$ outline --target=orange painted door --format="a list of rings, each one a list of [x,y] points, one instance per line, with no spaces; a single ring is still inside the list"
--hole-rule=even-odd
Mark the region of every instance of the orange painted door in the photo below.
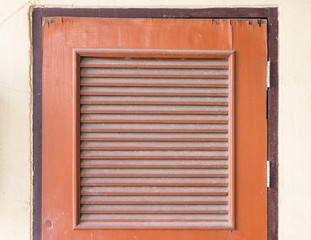
[[[155,239],[236,240],[263,240],[267,238],[267,205],[266,170],[267,148],[266,98],[267,26],[264,20],[249,20],[173,19],[133,19],[53,17],[43,19],[42,33],[43,55],[43,87],[42,158],[42,239],[49,239],[93,239],[136,239],[151,240]],[[80,107],[80,87],[83,87],[82,77],[96,76],[96,71],[84,72],[80,68],[84,60],[89,67],[92,62],[92,57],[107,60],[111,59],[122,64],[132,58],[138,59],[135,64],[147,59],[155,61],[158,67],[166,64],[167,60],[176,59],[174,67],[179,74],[181,62],[189,58],[192,62],[208,60],[211,68],[216,69],[223,68],[229,82],[219,86],[216,79],[212,79],[216,84],[207,84],[211,91],[215,88],[228,88],[226,103],[217,104],[229,106],[227,110],[221,112],[228,115],[228,119],[219,116],[214,120],[206,120],[207,125],[215,132],[213,125],[220,120],[228,124],[227,146],[211,150],[228,151],[228,166],[223,167],[226,174],[213,178],[228,176],[221,182],[208,182],[208,184],[224,184],[228,190],[226,200],[222,203],[202,213],[217,213],[214,224],[206,224],[204,219],[187,225],[182,221],[178,221],[178,213],[175,217],[176,224],[154,223],[147,225],[141,219],[134,225],[124,226],[117,222],[108,226],[95,223],[83,224],[82,213],[93,210],[93,205],[86,209],[81,208],[80,197],[83,187],[80,183],[81,171],[89,172],[80,166],[80,153],[83,157],[80,141],[81,125],[84,120]],[[177,76],[172,82],[181,80],[187,83],[178,87],[200,94],[200,86],[205,80],[187,73],[188,75]],[[164,88],[173,86],[160,84],[167,78],[171,79],[172,75],[158,75],[152,84],[163,94]],[[201,202],[196,205],[192,203],[190,207],[184,204],[184,214],[190,209],[193,218],[201,217]],[[125,147],[121,144],[111,145],[110,150],[141,150],[137,147]],[[196,107],[185,109],[188,114],[203,115],[196,119],[204,119],[205,113],[198,113]],[[162,213],[173,214],[180,206],[162,208]],[[113,216],[114,202],[110,202],[108,208],[104,205],[100,207]],[[118,98],[113,104],[109,114],[119,111]],[[180,151],[180,147],[170,147],[169,142],[162,150]],[[155,123],[158,118],[153,117],[148,120],[141,120],[142,124]],[[145,101],[151,101],[157,93],[144,96]],[[111,78],[120,77],[128,80],[121,73],[116,72]],[[193,148],[188,151],[206,151],[205,147]],[[180,102],[172,105],[191,105],[187,100]],[[185,95],[184,89],[173,93],[177,96]],[[218,61],[227,61],[227,66],[219,67]],[[211,70],[203,72],[203,78],[216,78],[205,74]],[[194,185],[191,191],[197,192],[200,185]],[[204,124],[199,120],[193,120],[190,124]],[[184,124],[187,118],[179,118],[178,123]],[[208,111],[205,114],[217,115],[222,113]],[[148,148],[153,151],[158,149],[159,144]],[[181,153],[180,158],[183,164],[188,164]],[[208,186],[206,192],[200,192],[200,197],[208,195]],[[195,68],[207,68],[195,62]],[[142,62],[136,69],[147,68]],[[126,88],[121,83],[113,82],[120,88]],[[114,182],[123,182],[118,177],[114,177]],[[204,99],[199,102],[193,105],[204,105]],[[189,132],[197,133],[195,125]],[[171,114],[163,108],[161,114]],[[159,114],[152,112],[151,106],[147,114]],[[155,219],[161,217],[157,211]],[[174,201],[174,193],[169,200]],[[128,202],[133,198],[123,198]],[[119,123],[125,119],[118,118]],[[130,213],[125,211],[122,216]],[[177,168],[183,168],[181,163]]]

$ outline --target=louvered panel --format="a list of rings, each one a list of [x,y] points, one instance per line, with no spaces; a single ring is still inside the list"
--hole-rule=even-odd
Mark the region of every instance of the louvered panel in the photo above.
[[[161,57],[139,58],[139,56],[130,58],[125,53],[123,57],[82,57],[80,63],[80,225],[84,226],[116,228],[147,227],[170,227],[174,228],[201,227],[225,227],[230,225],[231,205],[230,179],[231,169],[230,158],[231,124],[230,119],[232,106],[230,104],[230,68],[228,58],[193,57],[167,58]]]

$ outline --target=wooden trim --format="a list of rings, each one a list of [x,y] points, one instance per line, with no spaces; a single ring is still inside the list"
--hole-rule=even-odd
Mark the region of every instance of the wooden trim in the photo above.
[[[268,56],[270,60],[270,87],[267,95],[268,101],[267,105],[268,131],[268,158],[270,162],[270,172],[271,170],[270,178],[270,187],[268,190],[268,240],[278,240],[278,163],[279,165],[278,158],[278,101],[279,87],[278,64],[278,8],[271,8],[268,17]]]
[[[73,78],[74,86],[73,91],[74,101],[73,107],[74,107],[73,111],[75,120],[73,126],[73,130],[75,142],[74,147],[74,154],[73,177],[74,188],[73,203],[73,215],[74,213],[73,222],[73,229],[79,224],[80,218],[80,56],[77,51],[73,51],[73,60],[74,58],[73,67],[73,71],[74,75]]]
[[[108,57],[106,58],[113,57],[113,58],[120,57],[124,57],[125,53],[127,57],[142,59],[140,58],[164,58],[166,59],[171,58],[175,59],[176,58],[195,58],[199,59],[214,58],[227,58],[234,52],[230,50],[216,50],[218,51],[210,50],[195,50],[197,51],[189,50],[151,50],[145,49],[147,50],[129,49],[78,49],[78,48],[74,50],[76,50],[81,56],[86,57],[103,57],[101,58]]]
[[[230,72],[229,73],[229,91],[228,89],[229,95],[229,100],[228,98],[229,106],[229,123],[230,125],[228,126],[229,132],[229,190],[229,200],[229,219],[232,229],[235,229],[235,215],[236,217],[235,210],[236,204],[235,197],[236,199],[235,188],[235,141],[236,143],[235,134],[235,55],[234,53],[229,57],[228,62],[230,67],[229,68]]]
[[[41,25],[42,11],[38,9],[34,9],[32,16],[32,31],[33,53],[33,234],[33,240],[41,240],[42,204],[42,32]]]
[[[278,8],[216,8],[194,9],[139,9],[135,8],[127,9],[108,8],[102,9],[86,9],[78,8],[74,9],[64,8],[34,8],[32,15],[33,64],[33,149],[34,153],[33,158],[33,167],[34,173],[33,180],[34,184],[33,211],[33,240],[41,240],[41,224],[42,200],[41,196],[42,192],[42,67],[42,34],[41,23],[42,17],[64,16],[79,17],[99,17],[122,18],[210,18],[218,19],[228,18],[263,18],[268,20],[268,55],[271,65],[270,78],[271,76],[271,84],[267,95],[268,103],[267,111],[268,125],[268,157],[271,164],[271,180],[270,187],[268,191],[268,240],[278,240]]]

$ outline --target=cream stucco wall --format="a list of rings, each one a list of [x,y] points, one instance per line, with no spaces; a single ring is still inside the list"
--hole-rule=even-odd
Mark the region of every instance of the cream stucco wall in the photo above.
[[[32,107],[31,60],[30,17],[31,8],[36,6],[55,7],[168,7],[190,8],[225,7],[256,7],[279,6],[279,12],[280,34],[279,33],[280,64],[279,147],[279,173],[280,193],[279,208],[280,212],[279,219],[280,226],[279,235],[279,240],[290,240],[294,239],[311,240],[311,209],[310,205],[311,193],[311,69],[311,0],[265,0],[217,0],[212,1],[204,0],[129,0],[125,1],[115,0],[1,0],[0,5],[0,129],[0,239],[13,240],[31,240],[32,204]]]

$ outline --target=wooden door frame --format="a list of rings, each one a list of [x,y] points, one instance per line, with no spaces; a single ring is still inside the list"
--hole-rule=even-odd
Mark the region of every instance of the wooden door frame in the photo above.
[[[235,18],[247,19],[254,18],[267,19],[268,23],[268,58],[270,61],[270,87],[267,93],[268,149],[268,158],[270,162],[270,168],[271,172],[270,181],[270,187],[268,190],[268,240],[278,240],[278,80],[278,8],[213,8],[191,9],[146,9],[136,8],[126,9],[106,8],[94,9],[78,8],[74,9],[70,8],[35,8],[32,13],[32,32],[33,54],[33,174],[33,240],[41,240],[42,187],[42,36],[41,21],[42,17],[66,16],[69,17],[95,17],[118,18],[214,18],[212,19]]]

